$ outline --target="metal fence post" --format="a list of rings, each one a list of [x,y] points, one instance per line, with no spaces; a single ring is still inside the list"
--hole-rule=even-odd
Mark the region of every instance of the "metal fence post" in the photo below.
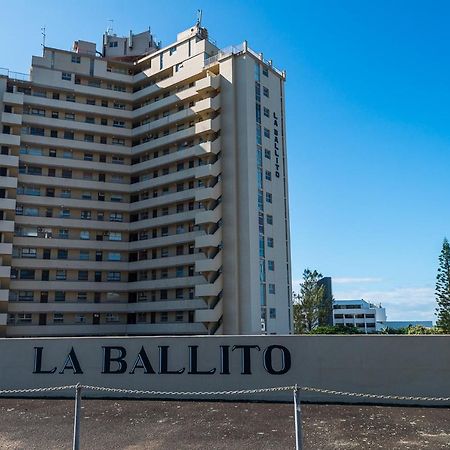
[[[80,383],[76,385],[75,408],[74,420],[73,443],[73,450],[80,450],[80,426],[81,404],[81,391],[82,387]]]
[[[302,418],[301,411],[300,392],[296,383],[294,390],[294,410],[295,408],[294,416],[295,420],[296,442],[296,450],[303,450],[302,433]]]

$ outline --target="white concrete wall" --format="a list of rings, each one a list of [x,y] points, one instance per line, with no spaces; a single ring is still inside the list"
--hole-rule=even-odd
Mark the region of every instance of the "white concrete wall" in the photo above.
[[[410,396],[450,397],[450,336],[237,336],[189,337],[74,338],[6,339],[0,339],[0,389],[31,388],[49,386],[71,385],[77,383],[110,387],[170,391],[211,391],[297,385],[353,392]],[[102,373],[103,347],[109,346],[124,347],[127,366],[123,373]],[[301,397],[305,401],[336,402],[376,402],[372,399],[361,399],[303,392]],[[293,392],[281,392],[273,394],[246,395],[225,398],[285,400],[290,402]],[[189,346],[198,346],[198,371],[215,371],[210,374],[189,374]],[[160,374],[159,347],[168,346],[168,371],[185,370],[180,374]],[[143,347],[155,373],[144,373],[143,367],[132,370]],[[285,348],[284,374],[270,374],[267,369],[270,358],[264,363],[264,356],[270,354],[270,346],[279,346],[272,349],[272,370],[282,372],[281,346]],[[259,346],[249,349],[248,374],[243,374],[242,349],[233,346]],[[41,370],[55,373],[34,373],[36,347],[42,348]],[[74,362],[66,359],[73,347],[82,373],[74,375]],[[85,390],[84,395],[110,397],[114,394]],[[221,360],[221,345],[223,354],[229,354],[229,371]],[[73,391],[55,393],[58,396],[73,396]],[[387,401],[383,403],[412,404],[407,401]],[[111,369],[116,371],[118,364],[112,362]],[[115,349],[111,355],[115,356],[119,353]],[[449,401],[440,404],[450,405]]]

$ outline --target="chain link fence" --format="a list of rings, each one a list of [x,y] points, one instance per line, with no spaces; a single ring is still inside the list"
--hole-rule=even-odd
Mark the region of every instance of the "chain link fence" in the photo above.
[[[303,446],[302,441],[301,392],[311,392],[336,396],[342,396],[354,398],[362,398],[374,400],[387,400],[391,401],[396,400],[418,402],[430,402],[437,403],[450,401],[450,397],[407,396],[393,395],[388,395],[342,391],[306,386],[292,385],[250,389],[219,391],[172,391],[140,390],[99,386],[77,384],[75,385],[68,385],[36,388],[16,389],[6,389],[0,390],[0,396],[11,395],[34,394],[39,394],[47,392],[54,392],[71,390],[75,390],[75,410],[74,419],[73,450],[80,450],[80,422],[82,390],[119,394],[149,396],[178,397],[233,396],[237,395],[265,393],[285,391],[291,391],[293,394],[296,448],[298,450],[302,450]]]

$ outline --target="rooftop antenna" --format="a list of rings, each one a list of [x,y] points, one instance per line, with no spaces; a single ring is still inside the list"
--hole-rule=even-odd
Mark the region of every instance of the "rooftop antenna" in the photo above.
[[[44,27],[41,27],[42,40],[42,44],[41,44],[44,50],[46,43],[46,28],[44,24]]]
[[[108,19],[109,25],[106,32],[108,35],[112,35],[113,31],[113,29],[114,19]]]
[[[197,11],[197,26],[200,27],[201,27],[202,15],[202,11],[203,10],[199,9]]]

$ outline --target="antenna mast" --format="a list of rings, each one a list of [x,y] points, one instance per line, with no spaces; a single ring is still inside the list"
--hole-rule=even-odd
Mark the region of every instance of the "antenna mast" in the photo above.
[[[44,26],[45,27],[41,27],[42,40],[42,44],[41,44],[44,50],[46,43],[46,27]]]
[[[200,27],[201,27],[202,15],[202,11],[203,10],[199,9],[197,11],[197,26]]]

